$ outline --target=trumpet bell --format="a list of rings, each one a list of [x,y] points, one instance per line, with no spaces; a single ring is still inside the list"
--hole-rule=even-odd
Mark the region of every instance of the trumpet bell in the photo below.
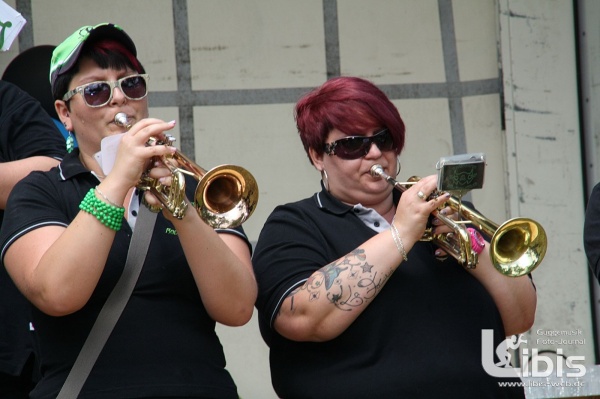
[[[541,262],[545,255],[547,247],[547,237],[544,228],[538,223],[530,219],[524,218],[515,218],[507,221],[500,226],[494,233],[490,242],[490,254],[491,260],[495,268],[501,273],[510,277],[517,277],[525,275],[534,270]]]
[[[204,222],[213,228],[232,228],[238,226],[248,219],[253,212],[258,201],[258,186],[252,174],[242,167],[234,165],[222,165],[212,169],[207,172],[182,153],[177,150],[173,155],[161,157],[164,164],[168,166],[172,173],[172,181],[171,186],[164,186],[156,179],[143,175],[137,187],[142,190],[147,190],[153,193],[163,205],[167,209],[178,219],[183,219],[188,204],[185,199],[185,182],[184,175],[191,176],[198,181],[194,196],[194,206]],[[117,113],[114,119],[115,123],[129,130],[131,126],[131,122],[125,113]],[[167,134],[167,141],[162,141],[151,138],[146,145],[170,145],[175,139]]]
[[[258,186],[253,176],[244,168],[234,165],[222,165],[209,170],[199,181],[195,194],[195,206],[203,220],[213,228],[220,228],[235,227],[241,224],[252,215],[258,201]]]

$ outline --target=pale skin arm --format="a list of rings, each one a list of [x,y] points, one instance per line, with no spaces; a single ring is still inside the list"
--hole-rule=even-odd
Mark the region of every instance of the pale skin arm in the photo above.
[[[34,305],[47,314],[58,316],[70,314],[80,309],[86,304],[94,290],[103,271],[115,232],[101,224],[94,216],[81,211],[67,228],[56,226],[39,228],[21,237],[12,244],[4,257],[7,269],[19,288]],[[222,239],[200,219],[196,212],[189,208],[183,220],[174,220],[168,211],[162,211],[175,225],[193,274],[198,284],[202,299],[208,311],[215,320],[227,325],[242,325],[250,319],[256,295],[256,285],[251,269],[249,249],[240,238],[223,234]],[[146,166],[145,160],[175,151],[164,145],[145,147],[148,138],[171,128],[173,124],[155,120],[142,120],[123,137],[118,151],[128,156],[118,156],[113,170],[98,187],[112,202],[123,203],[129,190],[139,180],[139,176]],[[168,173],[164,167],[151,169],[152,177],[160,177]],[[145,194],[149,203],[158,204],[157,200],[150,194]]]
[[[0,209],[5,209],[7,200],[10,192],[16,183],[28,175],[32,170],[48,170],[57,165],[59,161],[50,157],[44,156],[34,156],[25,159],[2,163],[0,163]]]
[[[274,328],[282,335],[290,340],[320,342],[333,339],[346,330],[367,307],[381,290],[402,259],[395,246],[390,232],[386,231],[377,235],[352,252],[324,267],[309,277],[308,281],[289,295],[284,301],[274,322]],[[403,239],[405,248],[408,252],[414,243]]]
[[[51,226],[35,229],[18,238],[7,250],[4,261],[8,272],[21,292],[38,308],[49,315],[58,316],[70,314],[80,309],[86,304],[94,290],[103,271],[109,251],[116,233],[102,224],[91,214],[80,211],[68,227]],[[137,182],[148,160],[154,156],[161,156],[174,150],[165,146],[144,146],[150,136],[157,136],[174,125],[160,121],[147,119],[140,122],[123,137],[113,170],[98,187],[115,203],[124,203],[126,195]]]
[[[321,342],[333,339],[346,330],[369,305],[382,289],[389,278],[404,258],[394,243],[390,229],[376,235],[350,253],[323,267],[309,277],[307,282],[289,295],[284,301],[274,323],[274,329],[285,337],[292,340]],[[430,176],[423,179],[406,191],[402,197],[396,212],[395,223],[407,254],[412,247],[423,235],[428,218],[432,211],[444,201],[444,196],[429,202],[422,201],[417,195],[417,191],[431,192],[436,186],[436,176]]]
[[[537,303],[537,294],[532,282],[528,276],[516,277],[507,277],[497,271],[492,264],[489,255],[489,245],[486,245],[483,252],[479,255],[479,262],[476,268],[470,272],[482,283],[492,297],[499,311],[503,321],[506,336],[522,333],[530,329],[534,322]]]
[[[199,214],[189,205],[185,216],[181,221],[174,218],[166,211],[162,211],[174,224],[204,305],[211,317],[222,324],[232,326],[239,326],[248,322],[252,316],[254,305],[257,295],[257,285],[255,280],[251,262],[250,251],[247,245],[240,237],[228,233],[217,234],[212,228],[202,221]]]
[[[248,322],[252,315],[258,290],[252,266],[250,250],[245,241],[236,235],[227,233],[217,234],[214,229],[203,221],[198,213],[186,198],[188,205],[183,219],[177,219],[167,210],[163,209],[163,215],[172,222],[176,230],[187,260],[193,275],[205,308],[213,319],[222,324],[232,326],[239,326]],[[159,164],[151,172],[151,177],[167,179],[160,181],[164,184],[169,184],[171,174],[168,169]],[[151,193],[146,193],[146,200],[153,205],[161,205]]]
[[[14,242],[5,255],[5,261],[10,274],[26,297],[38,308],[49,315],[60,316],[75,312],[86,304],[97,284],[116,233],[97,221],[94,216],[81,211],[68,227],[52,226],[35,229]],[[183,220],[174,222],[204,304],[212,318],[225,325],[243,325],[250,319],[257,293],[256,283],[251,267],[249,249],[240,238],[227,234],[218,235],[200,219],[195,211],[189,209]]]
[[[374,299],[403,259],[396,247],[389,230],[373,237],[358,248],[314,273],[307,282],[290,294],[284,301],[274,323],[274,329],[287,338],[299,341],[325,341],[335,338],[349,327]],[[489,256],[489,245],[480,255],[478,267],[471,272],[488,290],[500,312],[507,335],[517,334],[530,328],[533,323],[536,306],[536,292],[528,276],[516,278],[503,276],[493,268]],[[396,225],[402,238],[406,252],[410,251],[415,242],[422,236],[427,218],[439,204],[434,201],[415,203],[416,193],[420,190],[429,194],[435,187],[435,177],[429,177],[422,180],[403,195],[396,214]],[[434,233],[450,232],[447,226],[438,224]],[[444,198],[437,199],[442,204]],[[416,226],[411,230],[406,227]],[[405,197],[408,203],[402,202]]]

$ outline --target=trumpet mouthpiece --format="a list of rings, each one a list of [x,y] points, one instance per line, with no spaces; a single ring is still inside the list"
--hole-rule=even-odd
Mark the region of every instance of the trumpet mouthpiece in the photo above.
[[[385,174],[385,173],[381,165],[377,164],[374,164],[370,169],[370,173],[373,177],[377,177],[382,178]]]
[[[128,117],[125,113],[120,112],[115,115],[114,120],[115,124],[122,127],[126,127],[128,130],[131,126],[131,124]]]

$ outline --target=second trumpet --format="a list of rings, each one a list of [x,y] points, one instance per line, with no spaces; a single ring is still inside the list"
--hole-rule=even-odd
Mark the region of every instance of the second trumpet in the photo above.
[[[538,222],[525,218],[515,218],[507,221],[500,226],[494,223],[476,211],[462,204],[460,200],[453,196],[442,206],[449,206],[478,230],[491,237],[489,251],[492,263],[497,270],[504,275],[512,277],[518,277],[530,273],[540,264],[546,252],[547,246],[547,237],[544,229]],[[469,235],[464,224],[453,220],[441,214],[436,210],[434,215],[452,229],[452,233],[433,235],[429,228],[421,240],[426,241],[432,241],[441,248],[454,257],[467,268],[474,268],[477,263],[477,255],[472,248]],[[380,165],[372,165],[371,170],[371,176],[382,178],[399,190],[403,192],[409,188],[405,185],[396,181],[386,173]]]

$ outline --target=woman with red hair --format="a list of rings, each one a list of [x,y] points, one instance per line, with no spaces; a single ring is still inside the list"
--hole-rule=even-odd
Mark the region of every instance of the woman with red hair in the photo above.
[[[405,126],[396,108],[381,90],[369,81],[354,77],[338,77],[328,81],[299,100],[295,109],[297,128],[309,160],[321,176],[322,190],[309,198],[277,207],[269,217],[260,234],[253,259],[259,290],[257,305],[262,336],[270,348],[270,363],[273,385],[280,398],[481,398],[524,397],[523,387],[501,388],[496,378],[486,374],[482,364],[482,329],[492,329],[498,345],[506,336],[526,331],[533,324],[537,294],[529,277],[510,278],[499,274],[491,263],[488,247],[483,240],[475,248],[479,261],[475,268],[467,269],[430,242],[420,242],[434,209],[454,218],[452,209],[443,207],[448,195],[430,196],[437,188],[437,175],[426,176],[401,194],[384,180],[371,174],[372,167],[377,164],[389,175],[396,176],[405,140]],[[432,233],[446,233],[451,229],[434,217]]]

